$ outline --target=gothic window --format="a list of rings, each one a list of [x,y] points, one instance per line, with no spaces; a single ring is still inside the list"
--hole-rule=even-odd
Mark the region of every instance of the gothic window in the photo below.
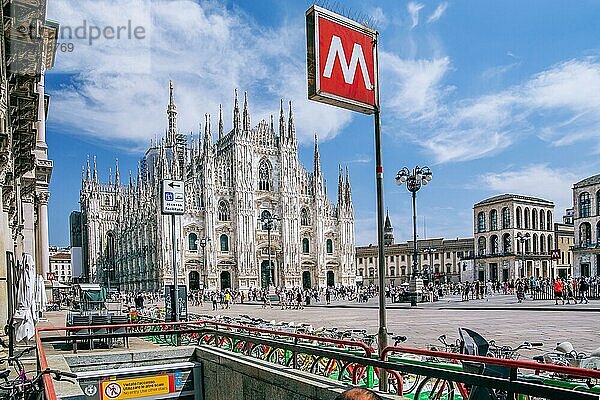
[[[310,250],[309,242],[308,238],[303,238],[302,242],[302,246],[303,252],[304,254],[308,254]]]
[[[309,225],[309,221],[308,212],[306,208],[302,208],[301,211],[301,215],[300,217],[302,226],[307,226]]]
[[[219,202],[218,209],[218,220],[221,221],[230,221],[230,214],[229,205],[226,200],[222,200]]]
[[[480,237],[478,241],[478,254],[481,256],[485,255],[486,251],[486,241],[485,237]]]
[[[498,210],[494,209],[490,211],[490,229],[491,231],[499,229],[497,227],[497,219],[498,221],[497,211]]]
[[[498,254],[499,250],[499,243],[498,236],[494,235],[490,238],[490,240],[491,254],[495,255]]]
[[[531,210],[532,224],[532,229],[537,230],[538,228],[538,214],[536,209],[535,208]]]
[[[262,160],[259,165],[259,190],[268,191],[272,190],[271,179],[271,164],[266,160]]]
[[[539,212],[540,220],[539,218],[540,226],[540,230],[544,230],[546,226],[545,219],[545,214],[544,210],[540,210]]]
[[[538,253],[538,238],[537,234],[534,234],[532,239],[533,241],[533,253],[536,254]]]
[[[326,248],[327,254],[332,254],[333,252],[333,243],[331,239],[327,239],[326,244]]]
[[[545,252],[545,245],[546,243],[544,235],[540,235],[540,254],[544,254]]]
[[[510,210],[508,207],[504,207],[501,212],[502,224],[502,229],[506,229],[510,228],[511,221],[510,220]]]
[[[485,216],[484,212],[479,212],[478,215],[478,232],[485,232]]]
[[[553,229],[553,222],[552,215],[551,211],[547,211],[547,216],[546,220],[547,228],[546,228],[548,231],[552,231]]]
[[[585,222],[580,225],[579,232],[579,242],[581,246],[585,246],[591,244],[591,225],[587,222]]]
[[[549,254],[553,248],[553,244],[552,237],[551,235],[548,235],[547,240],[547,250]]]
[[[530,213],[529,208],[525,208],[524,213],[524,221],[525,229],[530,229]]]
[[[226,234],[222,234],[220,237],[220,248],[222,252],[228,252],[229,250],[229,239],[227,235]]]
[[[517,207],[516,214],[516,220],[517,228],[520,229],[522,228],[522,212],[520,207]]]
[[[198,249],[197,245],[198,247],[197,241],[198,243],[198,238],[196,233],[191,233],[188,235],[189,249],[189,250],[194,251],[195,251]]]
[[[579,199],[579,217],[582,218],[589,217],[590,215],[591,202],[589,193],[585,192],[584,192],[580,194]]]
[[[508,254],[511,253],[512,249],[512,243],[511,239],[510,234],[507,233],[503,235],[503,252],[504,254]]]

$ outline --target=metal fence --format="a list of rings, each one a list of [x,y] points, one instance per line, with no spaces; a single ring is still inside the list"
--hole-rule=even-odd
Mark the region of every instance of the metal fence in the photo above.
[[[420,377],[421,382],[434,381],[433,387],[455,385],[465,391],[480,387],[504,393],[511,399],[515,393],[538,396],[547,399],[600,400],[598,393],[583,392],[579,389],[554,386],[544,383],[543,379],[528,379],[522,372],[526,370],[543,371],[596,380],[600,379],[600,371],[535,363],[526,361],[508,360],[400,347],[388,347],[380,357],[370,354],[370,347],[363,343],[331,339],[327,339],[325,345],[322,337],[246,327],[222,324],[215,325],[212,321],[195,321],[191,323],[170,323],[128,324],[109,328],[125,328],[125,331],[102,334],[81,334],[81,329],[91,329],[99,327],[73,327],[41,328],[37,330],[38,359],[41,368],[47,367],[43,343],[69,342],[91,340],[110,340],[126,337],[147,338],[151,336],[170,337],[163,343],[171,345],[208,345],[270,362],[286,367],[304,371],[360,386],[373,387],[378,376],[387,374],[394,393],[402,395],[402,382],[408,374]],[[486,375],[483,371],[473,372],[461,367],[461,363],[466,361],[487,365],[502,366],[511,372],[505,376]],[[404,358],[400,354],[411,354],[455,361],[454,368],[445,367],[441,364],[418,362]],[[56,399],[52,379],[44,379],[47,399]],[[69,332],[78,333],[70,336]]]
[[[532,295],[534,300],[555,300],[552,284],[546,284],[546,285],[532,289]],[[595,283],[590,285],[586,297],[591,300],[600,300],[600,283]],[[582,300],[579,291],[578,282],[574,280],[573,285],[573,297],[578,301]],[[566,288],[563,291],[563,297],[566,301],[568,294]]]

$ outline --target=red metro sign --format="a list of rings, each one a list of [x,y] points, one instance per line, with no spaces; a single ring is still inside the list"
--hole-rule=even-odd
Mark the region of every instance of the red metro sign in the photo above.
[[[378,102],[377,84],[378,80],[377,71],[377,32],[363,25],[317,6],[313,6],[306,12],[307,38],[308,96],[309,99],[368,114],[374,113]]]

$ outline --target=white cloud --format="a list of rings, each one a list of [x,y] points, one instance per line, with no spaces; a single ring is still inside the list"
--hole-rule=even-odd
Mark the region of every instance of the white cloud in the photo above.
[[[412,1],[407,4],[407,10],[410,16],[412,22],[411,29],[415,28],[418,25],[419,21],[419,14],[420,10],[424,8],[424,4],[418,3]]]
[[[431,23],[435,22],[441,18],[445,12],[448,6],[448,2],[443,2],[438,5],[434,11],[428,18],[427,23]]]
[[[453,88],[444,85],[444,79],[450,64],[448,59],[408,61],[384,53],[382,57],[390,74],[387,81],[395,83],[389,86],[392,90],[383,103],[389,106],[403,126],[404,132],[418,131],[418,135],[409,135],[409,139],[421,146],[439,162],[471,160],[495,154],[509,147],[528,134],[533,134],[555,146],[564,146],[585,141],[596,144],[600,141],[600,61],[596,59],[571,60],[553,66],[533,76],[523,83],[509,87],[499,92],[448,103],[444,102],[446,94]],[[596,145],[589,151],[600,151],[600,146]],[[385,86],[381,94],[387,94]],[[401,136],[406,140],[406,132]]]
[[[351,121],[352,113],[343,110],[309,101],[306,97],[304,25],[283,25],[272,29],[257,25],[249,16],[236,9],[230,10],[216,2],[172,1],[133,1],[124,9],[119,1],[85,1],[55,0],[49,4],[48,17],[60,21],[62,26],[79,26],[83,21],[100,26],[120,26],[131,20],[134,26],[142,25],[147,33],[146,41],[98,39],[91,47],[76,41],[73,53],[58,52],[56,66],[51,72],[72,75],[71,81],[52,93],[53,110],[49,122],[64,130],[137,150],[143,148],[154,135],[162,136],[166,125],[165,107],[168,101],[168,81],[173,78],[179,119],[179,127],[182,132],[196,131],[205,113],[212,113],[212,127],[217,127],[218,105],[222,102],[226,129],[231,127],[234,88],[248,91],[252,125],[272,114],[278,115],[280,97],[286,100],[293,100],[297,134],[302,142],[311,142],[316,132],[322,141],[333,137]]]
[[[543,164],[532,164],[519,169],[513,169],[497,173],[491,173],[480,176],[480,181],[492,191],[502,193],[523,194],[541,198],[555,202],[556,216],[558,216],[567,208],[572,207],[572,185],[580,177],[563,169],[555,169]]]
[[[388,22],[388,19],[383,10],[381,7],[377,7],[371,11],[370,15],[373,22],[375,26],[379,29],[383,29],[387,26]]]

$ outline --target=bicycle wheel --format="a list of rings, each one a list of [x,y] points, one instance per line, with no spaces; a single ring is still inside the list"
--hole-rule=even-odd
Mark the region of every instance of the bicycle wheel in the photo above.
[[[430,377],[422,380],[416,390],[413,398],[416,400],[460,400],[458,399],[465,400],[455,388],[454,382],[437,378]],[[457,397],[454,397],[456,393]]]
[[[400,373],[402,380],[402,389],[404,395],[411,393],[416,389],[420,381],[421,376],[407,373]],[[393,393],[398,393],[398,383],[396,377],[390,373],[389,376],[389,381],[390,387]]]

